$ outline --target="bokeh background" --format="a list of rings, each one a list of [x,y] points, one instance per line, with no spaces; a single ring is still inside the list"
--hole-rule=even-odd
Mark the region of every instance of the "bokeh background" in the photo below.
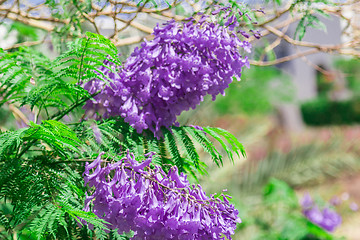
[[[334,3],[343,3],[341,15],[317,16],[322,24],[320,29],[308,28],[301,41],[324,47],[310,55],[300,53],[307,47],[300,44],[293,44],[274,34],[267,34],[259,40],[252,38],[253,50],[250,57],[253,61],[251,67],[243,72],[241,81],[232,83],[224,96],[218,96],[216,100],[206,99],[197,109],[182,114],[179,118],[180,124],[221,127],[233,133],[246,148],[247,158],[238,158],[233,162],[225,160],[223,168],[218,168],[205,153],[201,154],[203,160],[208,166],[208,174],[199,178],[207,193],[220,193],[225,187],[239,211],[243,222],[238,228],[234,239],[294,239],[303,231],[302,222],[297,217],[302,215],[301,206],[294,207],[293,201],[301,202],[304,195],[309,193],[319,206],[331,206],[342,218],[342,223],[334,232],[334,236],[349,239],[360,239],[360,93],[360,59],[356,54],[330,54],[326,46],[336,46],[351,41],[359,44],[360,6],[359,1],[319,2],[330,9]],[[114,37],[114,30],[131,19],[132,15],[123,14],[122,21],[118,20],[118,26],[107,16],[100,16],[95,18],[97,28],[86,22],[81,23],[82,31],[98,32],[112,39],[117,45],[124,60],[144,37],[148,37],[156,23],[165,21],[172,17],[191,15],[195,11],[199,11],[209,1],[183,1],[183,3],[154,16],[148,13],[139,13],[131,26],[123,29]],[[0,15],[2,19],[0,26],[0,47],[9,51],[13,51],[23,44],[40,50],[51,58],[55,58],[61,50],[66,48],[66,36],[58,37],[45,30],[48,22],[40,20],[41,25],[28,24],[20,19],[13,1],[0,1]],[[5,130],[24,126],[23,114],[29,119],[36,114],[25,107],[18,109],[6,104],[0,111],[0,129]],[[268,16],[287,8],[290,1],[247,1],[251,8],[263,8]],[[287,36],[294,37],[300,18],[280,28]],[[281,23],[296,17],[294,13],[286,12],[281,14],[275,22]],[[297,54],[297,56],[275,64],[262,64]],[[44,2],[35,0],[20,3],[36,6]],[[123,1],[136,4],[127,6],[129,12],[139,1]],[[5,17],[4,12],[12,7],[16,9]],[[167,7],[167,3],[160,1],[158,8]],[[97,4],[102,7],[102,1],[91,1]],[[279,235],[292,237],[280,238]],[[275,193],[269,195],[273,188]]]

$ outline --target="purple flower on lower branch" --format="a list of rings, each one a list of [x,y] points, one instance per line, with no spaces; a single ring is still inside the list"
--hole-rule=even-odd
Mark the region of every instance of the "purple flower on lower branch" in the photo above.
[[[301,202],[301,204],[303,209],[303,213],[305,216],[307,218],[312,222],[327,231],[332,232],[341,224],[342,220],[341,216],[334,210],[327,207],[320,209],[312,199],[309,193],[305,194]]]
[[[236,227],[236,223],[241,223],[238,212],[228,200],[229,196],[223,194],[223,200],[213,196],[207,197],[200,185],[196,186],[190,185],[186,175],[178,173],[178,169],[174,165],[167,174],[158,166],[150,168],[153,154],[149,154],[144,162],[137,162],[133,154],[128,152],[126,156],[120,161],[101,168],[101,155],[91,164],[86,164],[84,175],[85,184],[96,189],[87,198],[84,210],[89,211],[89,205],[92,201],[92,211],[99,217],[107,221],[110,229],[118,229],[119,233],[134,231],[134,239],[154,240],[159,239],[224,239],[225,235],[229,240]]]

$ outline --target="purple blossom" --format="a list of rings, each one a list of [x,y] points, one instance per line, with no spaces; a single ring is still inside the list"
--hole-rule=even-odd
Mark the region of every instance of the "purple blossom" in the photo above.
[[[203,100],[204,96],[210,94],[214,100],[219,93],[224,94],[224,91],[232,81],[234,75],[239,80],[241,75],[241,71],[244,66],[249,67],[248,57],[239,54],[239,48],[243,48],[246,52],[250,52],[251,46],[249,42],[240,40],[234,33],[223,26],[206,21],[208,16],[202,15],[201,20],[194,25],[194,18],[185,23],[178,23],[174,21],[170,21],[161,26],[155,26],[153,34],[155,38],[151,41],[146,41],[141,44],[141,48],[136,48],[119,71],[107,60],[103,63],[113,70],[103,67],[98,70],[112,80],[106,84],[99,79],[95,79],[85,84],[84,88],[93,93],[102,90],[93,100],[87,102],[85,108],[90,116],[101,116],[105,118],[112,116],[120,116],[140,133],[145,129],[149,129],[157,136],[161,136],[161,127],[168,128],[173,125],[178,125],[176,118],[181,112],[194,108]],[[229,17],[227,24],[231,30],[238,24],[235,15]]]
[[[248,33],[242,30],[236,31],[239,33],[244,37],[247,38],[251,37],[250,36]]]
[[[342,201],[341,200],[338,196],[335,196],[331,199],[330,199],[329,203],[334,206],[336,206],[340,205]]]
[[[251,22],[252,20],[252,19],[248,13],[245,13],[245,15]]]
[[[196,125],[189,125],[189,126],[194,128],[195,129],[202,131],[206,136],[207,134],[207,133],[203,128],[203,127]]]
[[[203,127],[196,125],[189,125],[189,126],[194,128],[195,129],[199,130],[204,131]]]
[[[136,161],[132,153],[127,152],[126,156],[118,162],[102,167],[101,153],[93,163],[86,163],[84,175],[85,185],[95,188],[91,195],[87,196],[84,210],[89,212],[92,207],[92,212],[109,223],[108,228],[117,229],[119,233],[134,231],[134,239],[188,239],[224,239],[224,236],[230,239],[236,227],[236,223],[241,223],[238,212],[228,200],[229,196],[222,194],[222,200],[213,196],[208,197],[199,185],[190,185],[186,175],[178,173],[178,169],[174,165],[167,174],[158,166],[150,167],[153,153],[146,155],[147,159],[142,162]]]
[[[216,15],[220,13],[221,9],[219,8],[211,12],[212,15]]]
[[[261,34],[259,30],[253,31],[255,30],[250,30],[250,32],[252,32],[255,38],[260,39],[262,35]]]
[[[353,211],[358,211],[359,209],[359,205],[358,207],[357,203],[353,202],[351,202],[349,206],[349,208]]]
[[[306,209],[311,208],[314,204],[314,203],[309,193],[305,193],[305,194],[302,200],[301,201],[301,206]]]
[[[253,11],[256,11],[261,13],[265,15],[265,10],[264,12],[263,8],[259,8],[261,9],[253,9]]]
[[[319,226],[325,230],[329,232],[332,232],[341,224],[342,220],[341,216],[335,211],[327,207],[320,209],[312,199],[310,195],[307,192],[301,202],[301,204],[303,209],[303,213],[305,217],[309,219],[310,221]]]

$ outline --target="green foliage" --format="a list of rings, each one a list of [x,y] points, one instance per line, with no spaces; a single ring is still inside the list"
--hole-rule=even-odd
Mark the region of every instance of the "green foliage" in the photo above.
[[[186,131],[201,145],[205,152],[209,153],[213,161],[219,166],[223,164],[223,158],[221,154],[219,152],[214,146],[213,144],[207,137],[204,133],[203,131],[197,129],[191,128],[186,128]]]
[[[40,140],[52,147],[52,148],[59,156],[69,157],[66,151],[70,150],[74,152],[78,152],[79,151],[78,147],[81,143],[74,132],[68,127],[62,123],[57,121],[51,120],[46,120],[48,121],[43,121],[41,125],[30,122],[30,128],[26,131],[26,135],[24,136],[24,140]]]
[[[239,158],[241,155],[245,157],[245,151],[241,143],[231,133],[219,128],[206,127],[203,131],[188,126],[174,127],[171,130],[163,129],[163,138],[158,139],[154,137],[152,132],[146,130],[143,134],[139,134],[131,127],[120,118],[111,118],[100,121],[96,124],[102,136],[101,143],[97,143],[93,129],[89,128],[92,123],[84,121],[76,126],[76,131],[80,139],[88,143],[84,148],[89,156],[95,157],[92,152],[106,151],[108,155],[113,156],[120,155],[127,149],[131,150],[136,156],[140,157],[149,152],[155,152],[154,161],[166,170],[172,165],[176,165],[181,172],[189,173],[196,178],[196,173],[204,174],[206,166],[200,159],[196,146],[200,146],[205,152],[209,153],[212,159],[218,166],[222,165],[223,160],[218,148],[210,138],[217,140],[231,160],[233,160],[233,153],[236,153]]]
[[[297,26],[295,31],[294,38],[299,38],[297,39],[302,40],[305,35],[307,28],[310,27],[317,29],[323,30],[325,31],[326,30],[326,26],[320,21],[318,17],[307,12],[300,20]]]
[[[9,30],[7,31],[11,32],[13,30],[14,30],[18,32],[18,42],[24,42],[28,40],[29,40],[33,41],[38,40],[38,29],[37,29],[34,27],[28,25],[22,24],[24,23],[14,21],[9,27]]]
[[[179,171],[184,171],[183,168],[184,164],[184,160],[181,156],[180,152],[178,149],[177,143],[175,137],[171,133],[169,130],[164,130],[164,134],[166,146],[170,154],[170,156],[175,165],[178,167]]]
[[[0,160],[13,153],[17,153],[18,149],[19,149],[20,145],[23,141],[22,139],[22,135],[28,130],[24,128],[16,131],[11,131],[0,134]]]
[[[225,149],[228,156],[232,161],[234,161],[232,152],[235,152],[240,158],[240,153],[244,158],[246,155],[245,150],[241,143],[231,134],[225,130],[220,128],[217,128],[207,127],[203,129],[205,130],[204,131],[217,140],[222,146]],[[227,147],[227,142],[223,141],[223,137],[230,145],[231,149]]]
[[[194,140],[189,136],[201,136],[200,140],[205,139],[210,152],[219,152],[203,132],[192,127],[177,127],[172,130],[174,134],[167,132],[164,139],[156,139],[150,135],[144,136],[139,134],[123,122],[110,119],[98,124],[102,137],[102,144],[95,144],[93,129],[84,127],[84,123],[79,124],[73,131],[67,126],[57,121],[51,120],[44,121],[40,124],[30,123],[30,127],[11,132],[6,132],[0,135],[0,139],[4,142],[2,152],[16,152],[12,154],[4,154],[1,162],[0,189],[0,199],[4,200],[3,204],[14,206],[9,220],[5,215],[1,215],[1,223],[10,233],[13,229],[25,233],[28,228],[34,238],[39,239],[45,237],[54,238],[62,236],[80,235],[85,233],[76,225],[79,220],[83,219],[97,227],[97,236],[102,236],[107,239],[108,235],[103,231],[104,227],[103,222],[93,214],[82,211],[85,193],[81,176],[76,171],[83,171],[76,159],[82,149],[87,150],[81,155],[86,155],[93,159],[100,151],[107,150],[107,155],[118,159],[122,151],[116,145],[120,138],[123,146],[134,150],[140,143],[144,144],[143,152],[138,152],[138,156],[150,151],[155,151],[159,157],[156,163],[162,165],[164,169],[175,163],[180,170],[190,173],[196,178],[197,171],[204,174],[206,165],[200,160],[196,150]],[[245,154],[242,145],[229,133],[222,129],[206,128],[209,133],[220,141],[230,155],[232,150],[238,154]],[[70,159],[69,163],[78,165],[72,170],[60,159]],[[231,149],[226,146],[226,142],[218,137],[223,136],[230,145]],[[9,226],[10,221],[13,225]]]
[[[105,79],[105,75],[97,70],[101,66],[108,67],[102,62],[106,59],[118,66],[120,65],[117,55],[118,53],[114,45],[107,39],[100,35],[87,33],[87,37],[79,39],[69,44],[69,50],[51,62],[51,72],[41,75],[35,85],[31,87],[27,97],[22,101],[22,105],[27,104],[32,107],[36,106],[41,110],[45,111],[47,118],[60,119],[75,108],[83,103],[91,97],[88,92],[78,85],[87,82],[94,78]],[[51,107],[58,111],[52,114]],[[109,70],[114,71],[114,69]]]
[[[281,0],[265,0],[266,3],[269,3],[270,1],[279,6],[281,6],[281,5],[283,1]]]
[[[0,77],[0,107],[5,103],[15,101],[21,97],[28,92],[28,87],[37,82],[39,76],[43,76],[48,74],[50,64],[49,60],[40,53],[26,48],[20,48],[19,51],[10,53],[5,52],[0,48],[0,70],[1,68]]]
[[[54,60],[51,61],[40,53],[26,48],[21,48],[18,52],[10,53],[0,51],[0,68],[2,69],[0,81],[0,106],[7,103],[19,101],[24,105],[29,105],[33,108],[38,108],[41,115],[43,112],[47,119],[52,118],[60,119],[79,105],[81,105],[91,97],[79,84],[87,82],[94,78],[106,79],[104,75],[97,70],[101,66],[105,66],[102,61],[106,59],[118,66],[120,66],[117,49],[109,40],[100,35],[87,33],[87,37],[79,39],[72,43],[69,43],[69,50]],[[113,68],[109,70],[115,71]]]
[[[290,10],[292,11],[296,8],[297,10],[303,14],[302,18],[300,19],[295,31],[294,36],[295,40],[297,38],[301,41],[305,35],[307,28],[312,27],[310,28],[319,29],[325,31],[326,31],[326,27],[324,23],[320,20],[318,16],[328,17],[330,16],[317,6],[321,6],[321,3],[331,6],[334,5],[334,2],[327,0],[295,0],[291,5]]]
[[[269,183],[264,187],[263,192],[263,196],[266,204],[269,205],[275,204],[278,202],[287,202],[285,203],[291,207],[295,207],[298,205],[298,201],[295,193],[286,183],[276,179],[270,179]]]
[[[153,5],[151,6],[155,8],[155,9],[159,7],[159,3],[161,5],[166,4],[167,6],[167,7],[171,8],[171,4],[166,0],[162,1],[156,0],[140,0],[139,2],[138,0],[137,6],[142,6],[149,2]]]
[[[101,229],[105,229],[104,221],[99,219],[92,213],[83,211],[83,203],[85,196],[85,190],[82,177],[77,172],[76,168],[72,169],[67,165],[58,160],[47,155],[40,155],[32,158],[22,159],[16,159],[0,163],[1,174],[0,175],[0,206],[11,206],[10,211],[4,216],[0,215],[2,224],[9,234],[14,231],[29,237],[31,236],[37,239],[43,239],[46,237],[53,239],[59,238],[67,240],[70,236],[83,235],[85,230],[86,235],[92,234],[84,226],[81,230],[78,225],[79,220],[82,219]],[[63,152],[67,149],[64,147]]]
[[[17,154],[22,143],[28,142],[28,145],[25,145],[20,153],[20,157],[28,148],[26,147],[39,142],[44,147],[51,147],[55,152],[57,154],[62,157],[69,157],[68,151],[79,152],[78,146],[82,143],[80,141],[72,130],[64,124],[60,122],[52,120],[47,120],[41,124],[37,124],[30,122],[30,128],[23,128],[15,131],[11,131],[0,134],[0,141],[1,145],[0,150],[0,160],[5,159],[9,159],[12,157],[18,157]]]
[[[66,49],[64,47],[69,37],[74,38],[80,37],[84,32],[83,30],[84,26],[82,23],[86,17],[85,16],[91,12],[91,1],[89,0],[82,1],[76,0],[69,1],[65,0],[46,0],[46,5],[52,10],[50,13],[53,18],[58,20],[61,23],[66,23],[64,24],[58,24],[55,28],[51,33],[55,47],[61,50]]]
[[[76,83],[89,81],[94,78],[101,78],[102,75],[105,80],[105,75],[97,69],[101,66],[108,68],[111,71],[116,71],[106,66],[108,65],[103,64],[103,60],[106,59],[118,66],[121,64],[118,59],[118,52],[115,46],[111,42],[111,41],[100,35],[87,32],[86,34],[87,38],[80,38],[75,41],[68,44],[70,50],[66,52],[59,57],[53,62],[58,63],[54,66],[60,68],[56,76],[61,77],[63,76],[71,79],[70,81],[76,82]],[[96,73],[100,74],[99,77]]]
[[[87,145],[70,127],[54,119],[58,120],[67,114],[73,114],[77,106],[82,106],[91,96],[78,85],[79,80],[86,82],[97,76],[93,71],[97,69],[105,58],[111,59],[118,64],[116,48],[107,40],[100,36],[88,34],[88,38],[79,40],[69,45],[71,49],[52,62],[40,54],[25,47],[19,51],[11,53],[1,52],[0,64],[3,71],[0,76],[1,90],[1,104],[20,102],[38,109],[39,114],[37,118],[44,116],[49,120],[43,120],[41,124],[30,122],[28,128],[5,132],[0,134],[0,205],[2,209],[7,209],[7,214],[1,213],[1,218],[0,232],[8,232],[3,234],[4,238],[8,238],[14,231],[25,236],[37,239],[52,238],[66,239],[77,236],[82,239],[90,239],[94,234],[85,227],[80,229],[77,224],[80,219],[84,219],[100,230],[105,228],[103,221],[98,219],[94,214],[82,211],[85,194],[82,178],[80,174],[83,170],[83,165],[76,163],[71,171],[68,165],[64,165],[63,160],[68,159],[72,162],[83,155],[82,149],[86,149]]]
[[[251,7],[247,4],[242,3],[239,1],[233,0],[229,0],[226,2],[219,2],[218,5],[223,6],[230,6],[232,10],[232,14],[236,16],[239,26],[243,27],[246,26],[246,28],[253,30],[256,26],[256,24],[260,18],[261,17],[257,16]],[[220,11],[220,13],[216,15],[217,19],[217,21],[220,25],[224,25],[225,24],[225,20],[224,16],[227,14],[223,11]],[[207,8],[211,8],[214,6],[210,4]]]
[[[191,160],[194,167],[194,168],[199,169],[200,167],[200,159],[198,154],[195,148],[194,144],[189,136],[188,136],[186,131],[182,128],[177,128],[179,129],[173,128],[174,135],[176,136],[178,140],[180,140],[182,144],[181,145],[183,148],[184,152],[186,152],[188,156],[188,159]]]

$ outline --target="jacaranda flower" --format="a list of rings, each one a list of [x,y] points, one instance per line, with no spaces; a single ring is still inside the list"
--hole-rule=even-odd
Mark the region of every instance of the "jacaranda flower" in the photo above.
[[[209,93],[215,99],[219,93],[224,94],[224,91],[235,78],[240,79],[242,68],[249,65],[248,58],[240,53],[241,48],[246,52],[250,52],[251,46],[248,41],[242,41],[238,38],[233,30],[237,23],[236,15],[230,16],[224,27],[208,21],[209,16],[203,15],[197,23],[192,17],[188,22],[182,23],[175,22],[174,20],[167,22],[161,26],[157,25],[154,29],[154,40],[142,42],[141,48],[136,48],[119,71],[107,60],[103,63],[114,70],[112,71],[105,67],[98,69],[112,81],[105,83],[96,78],[83,86],[91,93],[102,91],[85,105],[85,109],[92,114],[96,113],[105,118],[112,116],[120,116],[140,133],[145,129],[149,129],[157,136],[161,136],[161,127],[168,128],[176,123],[176,116],[182,112],[196,107]]]
[[[110,229],[117,229],[120,234],[133,230],[135,236],[131,239],[154,240],[181,239],[185,240],[212,239],[224,239],[224,236],[230,239],[236,227],[236,223],[241,223],[238,212],[228,200],[229,196],[222,194],[221,198],[217,198],[212,195],[208,197],[199,185],[190,185],[186,175],[178,173],[178,169],[174,165],[167,174],[158,166],[150,167],[152,159],[152,154],[146,155],[147,159],[142,162],[136,161],[134,155],[128,152],[122,160],[102,167],[101,153],[94,162],[86,165],[84,174],[85,184],[95,189],[86,199],[84,211],[91,211],[101,218],[107,221]]]

